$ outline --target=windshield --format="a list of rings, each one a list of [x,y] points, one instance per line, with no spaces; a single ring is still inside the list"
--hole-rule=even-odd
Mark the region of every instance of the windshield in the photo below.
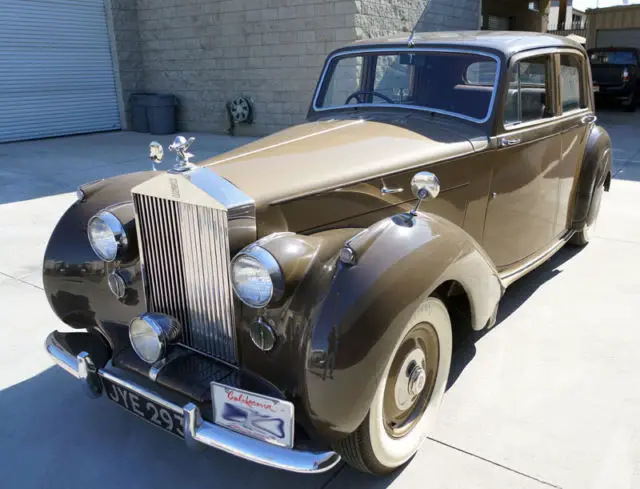
[[[330,62],[315,101],[316,110],[357,106],[385,106],[394,104],[445,113],[481,122],[488,119],[497,77],[498,63],[492,56],[480,54],[410,50],[388,53],[366,53],[339,55]]]
[[[636,64],[636,59],[634,53],[630,51],[595,51],[590,54],[590,58],[591,64],[610,64],[625,65]]]

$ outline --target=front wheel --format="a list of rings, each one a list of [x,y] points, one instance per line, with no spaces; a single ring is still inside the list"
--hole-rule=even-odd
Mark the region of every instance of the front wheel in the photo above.
[[[435,297],[430,297],[416,309],[407,324],[385,368],[383,376],[374,396],[368,415],[356,431],[336,444],[336,449],[351,466],[359,470],[380,475],[387,474],[406,463],[417,451],[426,437],[429,429],[435,418],[444,394],[449,374],[452,351],[452,335],[450,318],[444,303]]]

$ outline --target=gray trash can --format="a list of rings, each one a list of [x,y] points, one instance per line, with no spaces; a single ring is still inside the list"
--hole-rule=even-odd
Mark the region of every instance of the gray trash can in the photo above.
[[[148,129],[151,134],[171,134],[176,132],[176,112],[177,100],[175,96],[171,94],[147,94],[144,100],[147,106]]]
[[[130,101],[132,125],[132,130],[137,132],[148,133],[149,131],[149,123],[147,115],[147,99],[150,94],[140,93],[135,93],[130,96]]]

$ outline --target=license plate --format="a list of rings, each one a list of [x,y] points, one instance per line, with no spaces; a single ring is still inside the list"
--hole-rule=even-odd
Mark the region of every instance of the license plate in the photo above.
[[[102,377],[102,381],[108,398],[127,410],[161,428],[162,428],[180,437],[184,438],[184,418],[183,414],[166,408],[155,402],[143,396],[133,392]]]
[[[594,85],[593,88],[593,92],[598,92],[600,91],[600,87],[598,85]]]
[[[211,382],[211,392],[213,403],[214,422],[218,425],[260,440],[276,445],[289,448],[293,447],[294,423],[294,408],[292,403],[270,397],[260,395],[239,389]]]

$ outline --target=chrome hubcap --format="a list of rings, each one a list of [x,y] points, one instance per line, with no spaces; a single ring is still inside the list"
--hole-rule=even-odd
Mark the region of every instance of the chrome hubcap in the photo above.
[[[415,399],[423,389],[426,383],[425,362],[425,357],[424,353],[420,348],[415,348],[405,357],[395,384],[395,402],[398,409],[405,410],[409,408]]]
[[[416,366],[412,371],[410,376],[409,383],[409,393],[413,396],[417,396],[423,389],[425,385],[426,381],[426,375],[424,370],[421,366]]]
[[[395,438],[401,438],[411,431],[421,418],[427,406],[432,393],[438,368],[439,350],[439,344],[437,335],[433,326],[427,323],[419,323],[406,336],[398,349],[390,367],[389,373],[387,378],[383,402],[383,412],[385,429],[389,435]]]

